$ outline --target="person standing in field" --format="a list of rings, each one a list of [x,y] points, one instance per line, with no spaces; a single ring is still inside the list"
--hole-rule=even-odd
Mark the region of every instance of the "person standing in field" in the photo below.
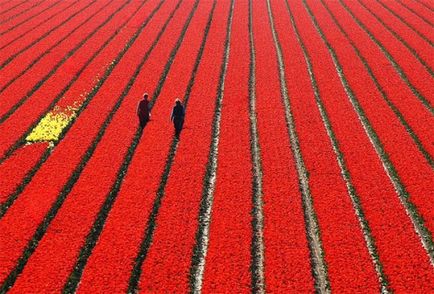
[[[143,99],[140,101],[139,102],[137,108],[137,114],[139,119],[140,127],[143,129],[149,120],[151,115],[149,107],[148,94],[146,93],[143,94]]]
[[[171,115],[171,121],[173,121],[175,130],[175,135],[178,136],[179,136],[183,126],[185,114],[185,109],[180,100],[176,98],[175,105],[173,108]]]

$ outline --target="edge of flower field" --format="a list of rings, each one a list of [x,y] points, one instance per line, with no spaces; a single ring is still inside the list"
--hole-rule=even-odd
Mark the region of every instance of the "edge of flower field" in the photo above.
[[[334,50],[323,34],[318,30],[320,36],[327,48],[329,52],[339,78],[346,93],[358,117],[360,122],[381,162],[384,169],[391,181],[400,200],[414,227],[416,232],[420,239],[423,246],[427,253],[432,265],[434,265],[434,245],[431,233],[429,231],[424,224],[424,220],[418,211],[415,205],[411,202],[409,193],[407,191],[398,175],[396,170],[384,148],[376,132],[372,126],[353,91],[350,86],[343,72],[342,67]]]
[[[325,262],[324,254],[318,222],[313,206],[313,202],[309,186],[309,178],[300,149],[298,137],[295,128],[295,124],[291,108],[289,96],[285,79],[285,68],[280,41],[274,26],[274,17],[270,5],[270,1],[266,0],[269,14],[270,24],[277,56],[279,76],[281,87],[281,95],[285,110],[285,117],[293,155],[296,163],[296,168],[299,180],[299,186],[302,197],[302,202],[305,218],[306,232],[309,245],[310,255],[313,275],[315,280],[315,287],[318,292],[323,293],[329,293],[331,290],[326,261]],[[295,23],[287,1],[284,2],[289,13],[290,21],[295,31],[296,24]]]
[[[59,140],[54,145],[51,149],[49,149],[42,155],[40,159],[30,171],[26,175],[21,183],[17,187],[13,193],[9,196],[7,201],[0,205],[0,220],[8,209],[14,202],[19,195],[25,188],[42,165],[49,157],[53,148],[63,139],[68,131],[72,126],[74,122],[86,108],[96,94],[119,62],[122,57],[132,44],[133,43],[127,43],[123,50],[119,53],[117,58],[108,66],[104,74],[85,99],[79,110],[77,111],[76,116],[63,130],[59,136]],[[94,54],[64,89],[60,92],[34,124],[32,124],[16,143],[10,148],[4,157],[0,159],[0,164],[10,157],[23,143],[26,137],[31,133],[33,129],[39,122],[55,105],[71,87],[76,80],[78,80],[81,74],[86,68],[98,55],[116,36],[121,30],[117,30]],[[129,20],[133,18],[136,14],[143,6],[148,1],[145,0],[124,24],[123,27],[127,24]],[[157,11],[153,11],[146,21],[146,25],[155,13]]]
[[[64,288],[64,292],[75,292],[77,288],[86,263],[91,254],[104,227],[105,222],[116,199],[127,171],[144,130],[138,127],[126,154],[122,164],[117,173],[116,179],[107,197],[98,214],[90,232],[86,238],[85,242],[81,249],[72,273],[71,274]],[[196,1],[182,30],[180,37],[172,50],[159,81],[156,89],[149,104],[151,111],[160,93],[165,81],[167,75],[174,60],[178,50],[181,45],[187,30],[200,1],[196,0]],[[125,90],[124,89],[125,96],[139,73],[146,60],[143,60],[138,66],[133,77]],[[182,2],[182,0],[180,0],[175,8],[170,15],[169,19],[170,21]],[[176,147],[178,142],[176,139],[171,147]],[[165,27],[162,28],[161,35],[164,31]]]
[[[227,21],[225,45],[224,50],[216,96],[216,101],[212,126],[211,142],[205,174],[203,181],[203,187],[198,219],[199,224],[196,234],[196,244],[194,245],[189,279],[190,285],[190,291],[193,293],[200,293],[202,288],[203,276],[205,265],[205,261],[209,240],[209,226],[211,218],[211,211],[217,173],[217,159],[219,140],[221,113],[224,94],[224,88],[230,52],[230,40],[232,25],[235,0],[231,0],[230,10]]]

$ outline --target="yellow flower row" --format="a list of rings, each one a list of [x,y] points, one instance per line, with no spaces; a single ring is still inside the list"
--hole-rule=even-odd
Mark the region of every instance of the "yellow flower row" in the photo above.
[[[57,106],[45,116],[41,120],[38,124],[26,138],[26,141],[30,143],[39,142],[49,142],[53,143],[59,140],[59,136],[60,136],[63,130],[76,116],[76,114],[79,109],[81,105],[78,103],[74,103],[74,106],[69,106],[63,109]]]

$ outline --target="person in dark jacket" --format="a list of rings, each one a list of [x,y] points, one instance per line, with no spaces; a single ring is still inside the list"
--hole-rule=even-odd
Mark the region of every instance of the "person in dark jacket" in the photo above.
[[[139,121],[141,128],[144,128],[146,124],[149,120],[151,115],[149,107],[148,94],[146,93],[143,94],[143,98],[138,104],[137,109],[137,113],[139,120]]]
[[[184,107],[179,99],[176,99],[175,103],[175,107],[174,105],[171,115],[171,121],[173,121],[175,130],[175,135],[178,136],[179,136],[183,126],[185,114],[185,110]]]

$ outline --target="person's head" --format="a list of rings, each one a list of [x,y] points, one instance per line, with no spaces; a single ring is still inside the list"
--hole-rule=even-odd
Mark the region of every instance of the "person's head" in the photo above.
[[[144,93],[143,96],[143,100],[148,100],[148,93]]]
[[[175,101],[176,106],[177,105],[181,105],[181,102],[179,98],[178,97]]]

